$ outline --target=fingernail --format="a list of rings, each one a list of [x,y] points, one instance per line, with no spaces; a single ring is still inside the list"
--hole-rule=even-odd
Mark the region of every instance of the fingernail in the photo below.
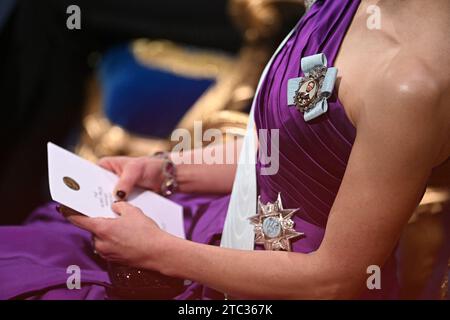
[[[117,197],[121,199],[124,199],[126,197],[126,193],[124,191],[120,190],[119,189],[116,193]]]
[[[112,203],[124,202],[124,200],[116,200]]]

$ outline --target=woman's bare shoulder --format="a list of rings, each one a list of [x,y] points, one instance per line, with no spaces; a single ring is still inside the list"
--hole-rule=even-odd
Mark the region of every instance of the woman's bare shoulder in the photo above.
[[[396,134],[409,135],[411,144],[429,144],[434,146],[429,150],[434,154],[436,166],[450,157],[450,107],[449,82],[446,77],[436,73],[434,65],[430,65],[428,60],[410,52],[403,53],[399,51],[397,55],[385,63],[382,72],[374,73],[367,81],[367,85],[364,93],[365,101],[363,105],[358,107],[358,111],[354,118],[355,124],[358,130],[370,130],[388,132],[392,132],[394,140]],[[449,66],[441,66],[441,73],[450,73]]]
[[[450,155],[450,44],[443,40],[447,14],[440,9],[447,4],[440,0],[427,8],[426,15],[417,16],[417,12],[421,8],[419,1],[413,1],[404,6],[398,7],[393,4],[383,8],[383,23],[380,31],[367,30],[363,16],[356,20],[351,27],[342,47],[337,63],[340,68],[341,81],[339,85],[339,95],[352,122],[357,128],[358,135],[370,139],[389,141],[398,149],[407,149],[426,152],[433,158],[433,164],[437,165],[445,161]],[[430,19],[438,22],[430,23]]]

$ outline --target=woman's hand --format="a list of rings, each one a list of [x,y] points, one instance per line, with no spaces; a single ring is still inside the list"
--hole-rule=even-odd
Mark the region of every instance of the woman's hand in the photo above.
[[[99,160],[98,164],[102,167],[117,174],[120,178],[115,188],[114,194],[117,198],[123,200],[125,200],[135,186],[159,192],[162,181],[163,181],[162,170],[162,160],[160,159],[148,157],[130,157],[118,156],[116,157],[105,157]]]
[[[153,220],[144,215],[142,211],[126,202],[121,201],[113,204],[112,209],[120,216],[114,219],[104,218],[93,218],[82,215],[68,208],[64,207],[60,208],[61,213],[73,224],[94,234],[94,249],[100,256],[107,260],[130,266],[158,270],[157,261],[162,254],[167,243],[172,237],[168,234],[160,229]]]

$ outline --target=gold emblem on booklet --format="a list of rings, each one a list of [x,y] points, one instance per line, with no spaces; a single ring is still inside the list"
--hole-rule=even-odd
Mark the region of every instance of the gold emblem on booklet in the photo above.
[[[66,176],[67,177],[63,177],[63,181],[66,186],[71,189],[75,191],[76,191],[80,190],[80,186],[75,180],[71,178]]]

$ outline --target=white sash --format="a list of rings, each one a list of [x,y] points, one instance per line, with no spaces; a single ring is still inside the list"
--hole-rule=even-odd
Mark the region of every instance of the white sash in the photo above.
[[[257,213],[257,194],[256,171],[255,167],[256,161],[256,132],[254,118],[254,111],[257,98],[262,84],[273,61],[277,55],[297,28],[299,22],[283,41],[274,54],[266,66],[259,81],[249,116],[249,120],[245,137],[243,142],[231,195],[230,201],[225,222],[221,240],[221,247],[248,250],[254,250],[254,234],[253,227],[248,220],[249,217]]]

